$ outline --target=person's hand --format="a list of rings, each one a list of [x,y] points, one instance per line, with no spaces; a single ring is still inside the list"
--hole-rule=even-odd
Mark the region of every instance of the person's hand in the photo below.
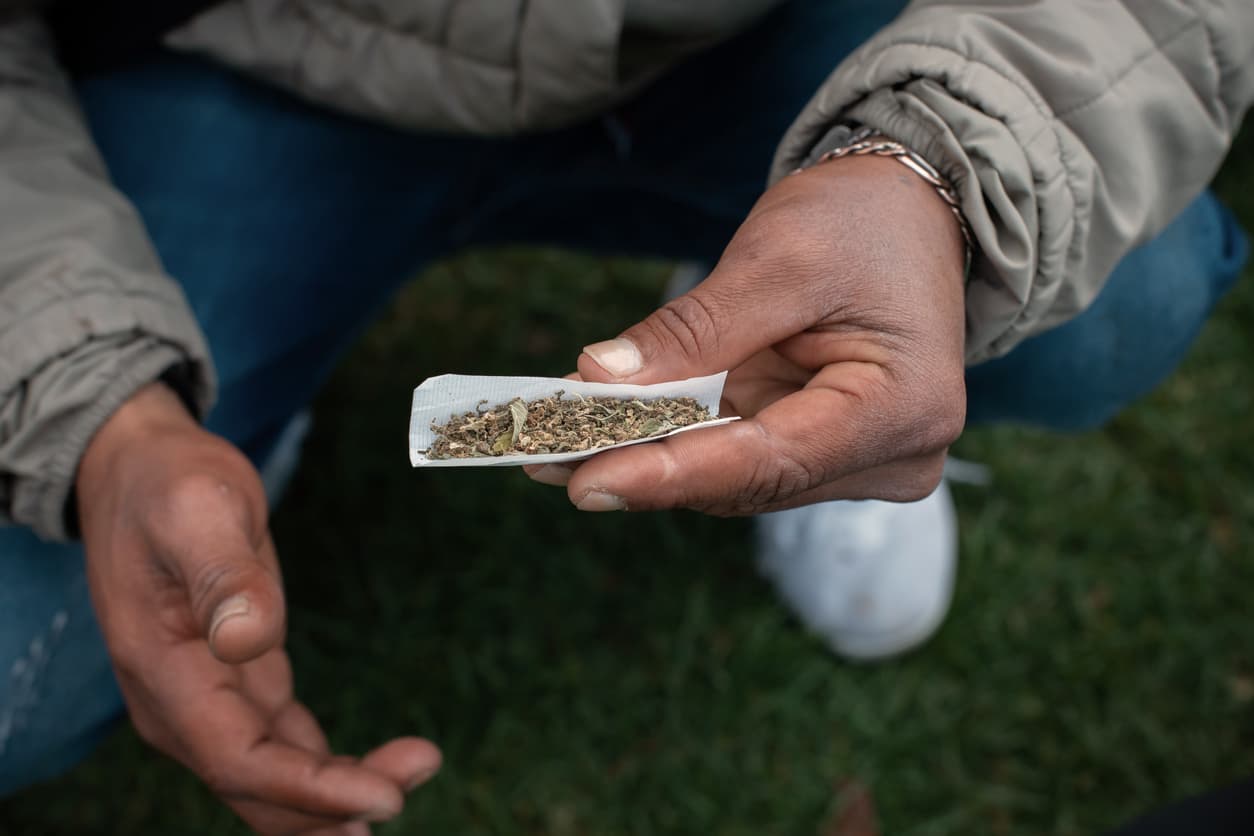
[[[567,485],[570,500],[585,511],[690,508],[717,514],[752,514],[833,499],[872,498],[905,501],[926,497],[938,484],[947,447],[961,432],[965,419],[963,243],[956,218],[929,185],[894,159],[854,157],[824,163],[780,182],[761,197],[707,280],[614,339],[586,347],[577,367],[585,380],[645,384],[730,370],[722,411],[744,417],[742,421],[596,455],[572,471],[553,466],[528,470],[539,481]]]
[[[285,613],[278,561],[269,535],[265,495],[257,474],[246,458],[226,441],[198,427],[171,391],[155,383],[128,400],[92,439],[78,469],[76,492],[92,599],[133,724],[144,739],[191,769],[260,834],[334,833],[368,834],[367,822],[393,818],[401,809],[405,793],[433,775],[441,755],[432,744],[416,738],[396,738],[359,759],[334,756],[313,714],[293,697],[291,668],[284,649]]]

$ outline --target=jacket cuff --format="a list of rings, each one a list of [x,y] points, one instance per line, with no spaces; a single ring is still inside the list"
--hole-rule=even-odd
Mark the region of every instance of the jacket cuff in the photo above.
[[[0,452],[10,484],[0,484],[0,500],[6,499],[12,522],[28,526],[44,539],[65,540],[77,536],[77,520],[66,510],[73,508],[73,489],[79,461],[96,432],[117,409],[139,389],[156,380],[173,367],[185,368],[189,403],[198,418],[204,418],[213,402],[216,384],[208,351],[198,327],[175,285],[165,282],[167,293],[119,294],[116,289],[87,280],[97,292],[81,288],[13,321],[0,331],[0,416]]]
[[[784,136],[772,168],[773,181],[840,142],[843,125],[862,124],[908,147],[932,164],[952,185],[974,236],[975,250],[967,287],[966,362],[973,363],[1005,354],[1026,337],[1066,320],[1084,307],[1097,290],[1079,284],[1065,288],[1062,279],[1075,268],[1077,231],[1086,225],[1090,207],[1077,198],[1076,173],[1068,168],[1065,149],[1047,105],[1023,82],[948,48],[914,43],[885,45],[872,42],[851,56],[824,85]]]

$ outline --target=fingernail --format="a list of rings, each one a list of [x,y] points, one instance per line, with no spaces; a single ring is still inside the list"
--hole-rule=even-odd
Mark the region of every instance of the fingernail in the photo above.
[[[611,374],[618,377],[628,376],[637,372],[643,367],[643,359],[637,347],[627,339],[618,338],[592,344],[583,348],[583,352],[587,354],[604,369]]]
[[[411,792],[419,786],[425,783],[430,779],[438,772],[438,767],[421,771],[414,776],[406,787],[406,792]]]
[[[582,497],[576,505],[579,510],[592,512],[621,511],[626,510],[627,506],[626,501],[620,497],[603,491],[591,490]]]
[[[250,612],[250,603],[244,595],[236,595],[225,600],[218,606],[213,615],[209,633],[210,642],[224,623],[234,618],[246,615]]]
[[[569,481],[573,472],[571,468],[555,464],[546,464],[529,476],[533,480],[547,485],[558,486],[565,486]]]

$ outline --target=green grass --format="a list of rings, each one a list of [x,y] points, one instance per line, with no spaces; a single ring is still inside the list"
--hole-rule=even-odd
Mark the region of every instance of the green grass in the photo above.
[[[413,285],[356,349],[319,400],[306,460],[274,522],[290,588],[291,641],[299,688],[342,749],[359,750],[388,735],[418,731],[443,744],[448,766],[382,834],[789,834],[831,836],[850,781],[869,787],[887,834],[1095,833],[1157,803],[1254,773],[1254,622],[1248,602],[1254,582],[1254,285],[1248,277],[1224,303],[1179,373],[1103,431],[1070,437],[1009,428],[969,431],[955,452],[993,467],[991,488],[957,488],[964,540],[954,612],[932,644],[905,659],[869,668],[841,664],[796,626],[753,573],[750,524],[687,514],[581,516],[559,490],[535,485],[515,471],[411,471],[403,442],[410,387],[429,374],[446,371],[553,374],[568,371],[581,344],[612,335],[654,306],[667,266],[591,259],[553,252],[473,253],[433,270]],[[0,805],[0,832],[18,834],[231,834],[241,829],[190,775],[146,750],[126,728],[72,775]],[[1219,185],[1249,227],[1254,225],[1254,136],[1247,134]]]

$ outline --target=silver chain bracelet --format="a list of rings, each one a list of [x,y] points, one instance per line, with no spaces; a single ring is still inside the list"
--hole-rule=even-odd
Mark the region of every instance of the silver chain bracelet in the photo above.
[[[974,251],[974,238],[969,224],[962,211],[960,201],[952,186],[926,159],[902,144],[879,134],[873,128],[863,127],[853,133],[845,144],[824,153],[815,161],[815,165],[831,160],[852,156],[874,155],[894,158],[904,165],[932,186],[949,208],[958,222],[965,244],[964,274],[969,271]]]

